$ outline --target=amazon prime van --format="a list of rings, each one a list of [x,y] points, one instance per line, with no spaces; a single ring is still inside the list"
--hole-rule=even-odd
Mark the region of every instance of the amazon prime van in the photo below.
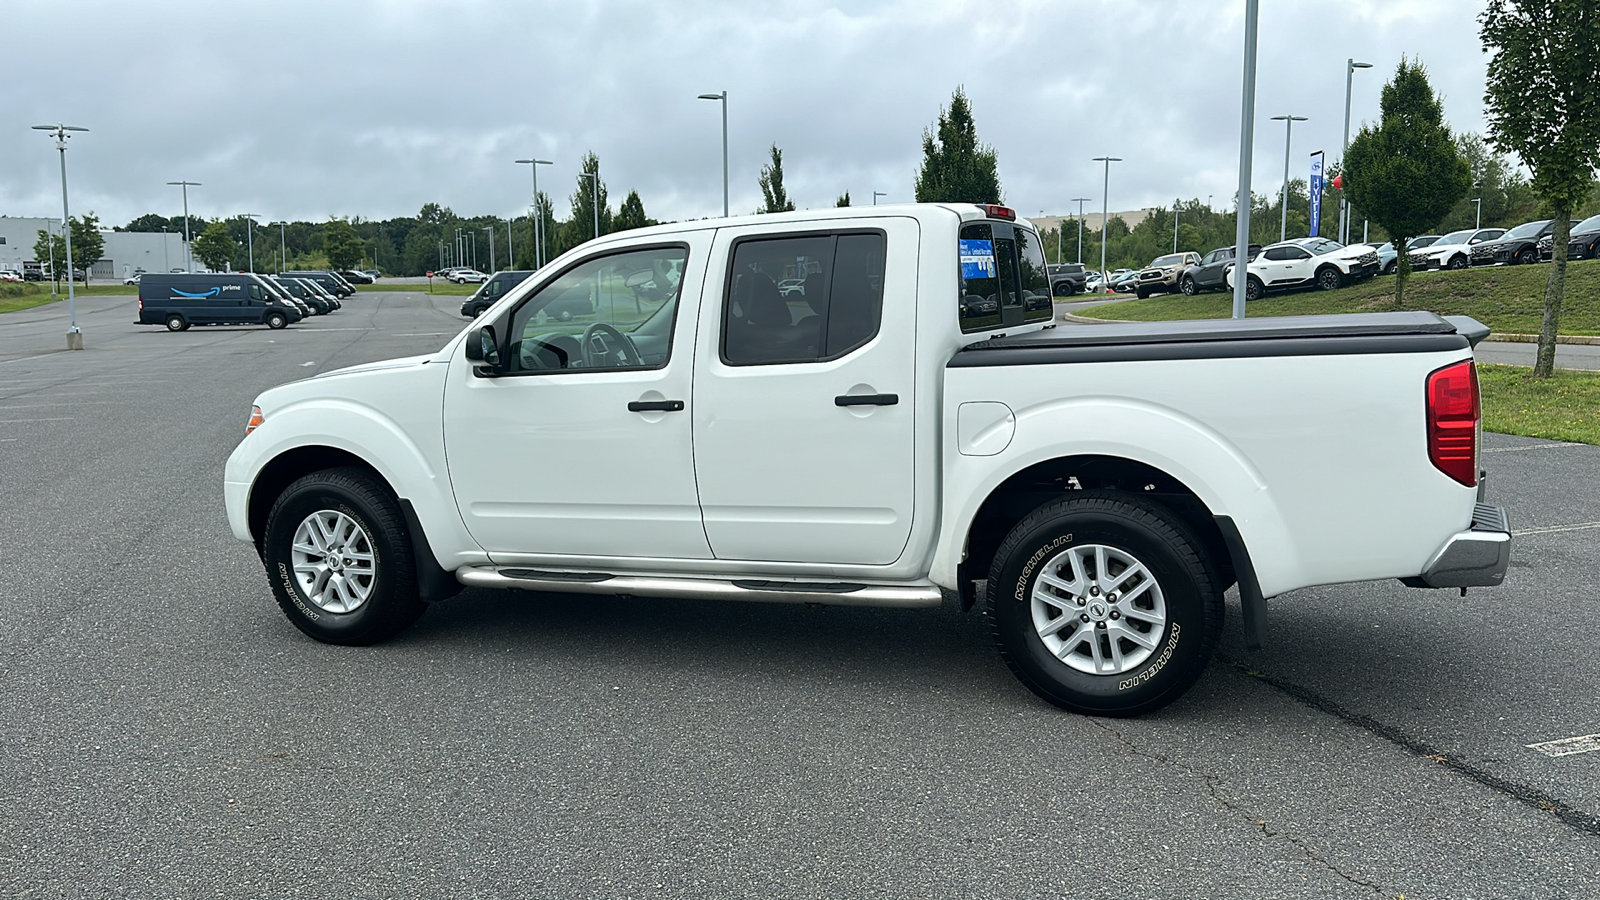
[[[165,326],[172,331],[187,330],[191,325],[262,324],[277,330],[304,317],[301,309],[287,296],[281,297],[261,283],[260,276],[248,274],[187,274],[146,274],[139,282],[139,317],[136,324]]]

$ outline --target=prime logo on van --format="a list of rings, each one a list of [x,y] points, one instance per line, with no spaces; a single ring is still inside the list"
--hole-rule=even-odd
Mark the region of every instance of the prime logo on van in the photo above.
[[[191,293],[172,288],[172,293],[178,296],[191,299],[205,299],[219,295],[220,291],[225,290],[239,290],[240,288],[234,285],[223,287],[214,287],[207,291],[202,293]]]

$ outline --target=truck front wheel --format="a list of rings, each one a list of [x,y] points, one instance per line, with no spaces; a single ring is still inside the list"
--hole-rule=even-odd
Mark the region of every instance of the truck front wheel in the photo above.
[[[1197,681],[1214,652],[1223,616],[1221,592],[1198,538],[1172,513],[1159,505],[1113,492],[1090,491],[1049,503],[1027,516],[1011,531],[997,552],[988,579],[988,619],[1002,656],[1017,678],[1041,698],[1074,713],[1106,716],[1135,716],[1160,708],[1178,698]]]
[[[312,473],[293,482],[276,500],[266,522],[263,558],[271,586],[281,610],[300,631],[317,640],[332,644],[367,645],[384,641],[413,624],[426,608],[418,594],[410,540],[399,505],[386,486],[359,468],[339,468]]]

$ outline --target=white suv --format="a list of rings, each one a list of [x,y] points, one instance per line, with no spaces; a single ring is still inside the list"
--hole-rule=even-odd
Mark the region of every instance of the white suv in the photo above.
[[[1366,245],[1345,246],[1335,241],[1316,237],[1291,240],[1269,245],[1248,263],[1246,289],[1247,300],[1259,299],[1268,292],[1315,287],[1324,290],[1332,290],[1354,281],[1375,275],[1380,269],[1378,253]],[[1230,266],[1225,277],[1229,288],[1233,287],[1234,269]]]
[[[449,273],[446,278],[453,283],[460,284],[469,282],[480,283],[486,282],[489,277],[485,274],[469,268],[458,269]]]

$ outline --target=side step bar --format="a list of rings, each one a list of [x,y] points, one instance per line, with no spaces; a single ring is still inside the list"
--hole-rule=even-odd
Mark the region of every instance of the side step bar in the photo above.
[[[454,573],[463,586],[573,593],[735,600],[744,601],[908,608],[936,607],[942,603],[942,591],[935,585],[895,586],[848,583],[738,579],[722,580],[699,578],[549,571],[520,568],[468,566]]]

